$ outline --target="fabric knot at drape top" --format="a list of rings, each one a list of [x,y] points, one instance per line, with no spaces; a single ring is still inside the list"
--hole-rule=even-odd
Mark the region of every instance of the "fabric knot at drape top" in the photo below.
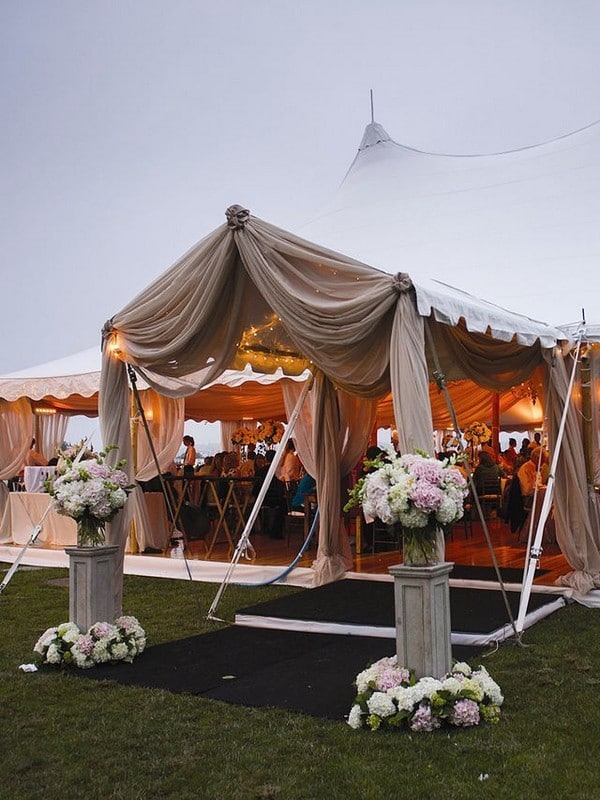
[[[413,284],[411,279],[407,273],[396,273],[393,277],[392,284],[395,290],[400,294],[405,293],[413,289]]]
[[[101,334],[102,340],[102,344],[104,347],[104,344],[114,330],[113,318],[111,318],[105,322],[102,329]]]
[[[231,206],[226,210],[225,214],[227,221],[227,225],[231,230],[244,229],[250,218],[250,211],[237,204]]]

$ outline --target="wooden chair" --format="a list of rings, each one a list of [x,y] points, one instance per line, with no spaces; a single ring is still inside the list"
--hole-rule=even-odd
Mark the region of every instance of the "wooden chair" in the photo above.
[[[500,478],[488,479],[484,480],[477,488],[478,497],[486,520],[493,518],[497,518],[502,504],[502,498]]]

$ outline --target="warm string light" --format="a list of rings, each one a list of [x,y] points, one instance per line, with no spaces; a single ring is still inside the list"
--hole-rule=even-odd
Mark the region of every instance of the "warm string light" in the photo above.
[[[45,407],[34,407],[33,414],[41,416],[47,416],[54,415],[58,412],[55,408]]]

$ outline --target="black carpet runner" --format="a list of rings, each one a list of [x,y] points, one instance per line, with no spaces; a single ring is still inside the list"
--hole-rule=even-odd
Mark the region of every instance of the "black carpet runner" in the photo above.
[[[369,663],[395,652],[395,640],[387,638],[339,635],[232,626],[209,633],[149,648],[131,664],[104,665],[85,671],[74,671],[79,677],[115,681],[122,684],[180,692],[252,707],[276,707],[341,721],[348,712],[354,696],[353,680]],[[309,618],[388,626],[394,626],[393,582],[344,580],[315,589],[303,590],[278,600],[243,609],[239,613],[298,618],[302,614]],[[452,631],[492,632],[507,622],[506,611],[498,591],[450,588]],[[483,647],[452,646],[453,658],[475,662]],[[555,600],[554,595],[532,595],[530,608]],[[519,593],[509,593],[515,616]]]

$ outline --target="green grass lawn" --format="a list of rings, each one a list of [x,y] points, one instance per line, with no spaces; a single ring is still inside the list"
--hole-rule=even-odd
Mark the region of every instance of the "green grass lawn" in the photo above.
[[[32,646],[46,628],[68,619],[68,588],[56,579],[68,577],[66,570],[30,569],[18,572],[0,597],[0,674],[0,798],[128,798],[278,798],[289,800],[316,798],[409,798],[413,799],[528,798],[594,800],[600,796],[600,637],[597,632],[600,612],[570,604],[525,633],[525,648],[507,644],[482,660],[505,694],[503,713],[499,725],[421,734],[350,729],[342,719],[338,723],[277,710],[249,709],[194,697],[75,678],[66,671],[21,674],[18,665],[32,660]],[[149,646],[215,629],[203,619],[218,586],[161,579],[125,577],[124,612],[136,616],[147,631]],[[230,620],[237,608],[298,590],[284,587],[227,589],[218,613]]]

